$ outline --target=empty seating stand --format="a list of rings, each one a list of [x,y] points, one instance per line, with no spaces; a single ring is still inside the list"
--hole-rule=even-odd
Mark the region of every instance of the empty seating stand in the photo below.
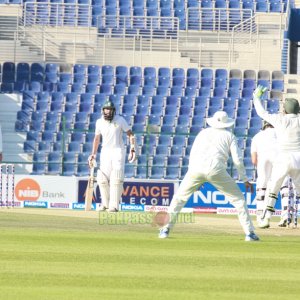
[[[28,153],[43,152],[47,154],[43,168],[40,162],[35,163],[34,173],[41,173],[86,176],[88,171],[82,159],[79,164],[79,156],[90,154],[97,119],[101,117],[103,103],[108,99],[114,102],[117,108],[117,112],[123,115],[136,134],[138,146],[138,155],[143,159],[127,168],[127,174],[132,177],[145,178],[182,178],[186,171],[187,166],[182,164],[183,158],[188,157],[194,139],[201,129],[206,127],[206,118],[212,116],[216,110],[225,110],[236,122],[234,131],[238,138],[244,140],[253,135],[261,129],[261,121],[253,108],[251,94],[258,84],[262,82],[268,87],[266,107],[271,113],[279,111],[279,100],[272,97],[276,91],[282,93],[283,72],[274,72],[232,69],[232,70],[221,69],[215,70],[208,68],[196,69],[140,67],[81,65],[74,65],[68,73],[57,65],[29,64],[29,68],[23,64],[15,69],[15,77],[24,69],[24,75],[18,75],[20,80],[28,81],[27,87],[21,94],[23,99],[21,108],[17,115],[15,129],[26,133],[26,140],[24,144],[24,152]],[[55,74],[59,81],[66,81],[68,85],[73,84],[76,74],[82,76],[81,92],[66,92],[58,91],[59,82],[53,82],[53,90],[30,90],[32,74],[36,82],[44,85],[46,72]],[[100,86],[104,75],[111,90],[107,93],[100,90],[87,92],[83,89],[88,83],[88,76],[96,75]],[[193,95],[184,96],[183,91],[191,84],[194,89]],[[50,153],[60,152],[62,155],[59,161],[53,162]],[[126,87],[121,94],[115,92],[115,86],[122,84]],[[179,87],[182,93],[175,93],[172,87]],[[175,169],[173,161],[180,163]],[[9,63],[8,72],[14,69]],[[249,155],[249,151],[244,151],[245,157]],[[152,94],[145,87],[151,87]],[[63,150],[68,153],[64,159]],[[160,89],[165,88],[162,95]],[[146,165],[140,167],[140,162]]]

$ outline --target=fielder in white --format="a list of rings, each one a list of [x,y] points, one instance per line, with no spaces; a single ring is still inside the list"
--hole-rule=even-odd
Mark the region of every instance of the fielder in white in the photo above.
[[[123,139],[123,132],[125,132],[129,138],[130,144],[130,152],[128,158],[130,163],[134,162],[136,158],[135,145],[135,138],[129,126],[123,117],[116,114],[115,106],[111,101],[107,101],[102,108],[102,117],[96,121],[95,135],[93,143],[92,154],[90,155],[88,161],[90,167],[96,158],[97,151],[101,141],[100,166],[97,173],[97,182],[99,186],[102,202],[99,210],[104,211],[115,212],[119,210],[119,204],[123,190],[124,172],[126,151]]]
[[[268,182],[270,178],[273,164],[273,162],[276,158],[277,152],[277,143],[275,130],[271,124],[265,122],[263,126],[263,130],[256,134],[253,138],[251,144],[251,159],[254,166],[256,166],[257,175],[256,184],[256,207],[257,223],[260,223],[265,207],[265,195]]]
[[[261,97],[266,90],[263,86],[258,86],[253,95],[255,100],[253,102],[258,115],[263,119],[274,126],[277,138],[278,152],[276,159],[273,163],[273,167],[270,180],[268,184],[266,198],[266,207],[264,211],[262,221],[258,226],[262,228],[268,228],[270,225],[270,221],[277,198],[278,193],[286,176],[290,176],[292,179],[296,189],[296,193],[300,191],[300,121],[299,110],[300,112],[299,102],[295,99],[291,98],[287,98],[284,103],[284,113],[271,114],[267,112],[261,102]]]
[[[253,165],[256,166],[257,175],[256,184],[256,207],[257,223],[259,224],[262,218],[264,209],[266,208],[265,197],[268,181],[270,180],[273,164],[276,159],[278,153],[277,146],[277,142],[276,133],[274,128],[269,122],[264,122],[262,130],[253,137],[251,145],[251,157]],[[281,198],[281,204],[282,208],[281,219],[278,225],[280,227],[286,227],[287,221],[287,217],[289,196],[288,177],[286,177],[282,185],[280,190]]]
[[[240,223],[246,235],[245,241],[258,241],[259,239],[254,232],[254,228],[250,217],[244,196],[233,178],[226,172],[227,162],[230,154],[239,174],[240,178],[245,184],[246,188],[250,188],[253,193],[253,187],[248,181],[246,174],[240,149],[238,147],[236,138],[233,133],[226,129],[234,125],[234,120],[228,117],[227,113],[223,111],[217,111],[212,118],[208,118],[207,122],[211,127],[200,131],[195,140],[191,150],[188,170],[185,176],[172,200],[169,210],[169,223],[160,229],[159,238],[167,238],[170,230],[174,226],[178,214],[192,194],[199,189],[204,182],[209,182],[215,186],[219,191],[223,193],[230,202],[237,210]]]

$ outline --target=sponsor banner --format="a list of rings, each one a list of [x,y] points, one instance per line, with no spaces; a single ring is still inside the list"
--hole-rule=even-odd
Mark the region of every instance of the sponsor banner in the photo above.
[[[77,178],[72,177],[58,176],[52,176],[16,175],[15,190],[15,199],[18,201],[42,201],[56,203],[71,203],[77,201]]]
[[[137,181],[125,181],[123,186],[124,186],[122,197],[122,204],[140,205],[161,206],[169,206],[173,196],[174,192],[174,182],[168,182]],[[78,180],[78,203],[84,203],[86,187],[87,187],[87,179],[83,180]],[[93,198],[93,202],[97,203],[101,203],[101,198],[99,189],[95,183]]]
[[[144,205],[128,204],[121,204],[121,210],[124,211],[144,211]]]
[[[8,201],[8,203],[5,202],[7,201],[3,201],[2,205],[0,205],[0,207],[7,207],[5,206],[12,207],[19,207],[17,208],[23,207],[23,202],[16,201],[12,202],[13,201]]]
[[[145,212],[168,212],[168,208],[170,207],[166,206],[154,206],[146,205],[144,206]],[[191,213],[193,212],[193,208],[188,208],[184,207],[183,209],[182,207],[181,213]]]
[[[50,202],[49,204],[49,208],[62,209],[70,209],[71,206],[70,203],[54,203]]]
[[[217,213],[217,208],[211,207],[194,207],[193,210],[193,212],[197,214],[200,213]]]
[[[160,212],[162,211],[167,212],[168,210],[168,206],[157,206],[145,205],[144,208],[146,212]]]
[[[72,209],[77,210],[84,210],[85,208],[85,204],[83,203],[72,203]],[[93,203],[91,206],[92,211],[93,210],[96,210],[96,204]]]
[[[198,207],[205,208],[203,207],[220,208],[231,208],[233,207],[230,203],[228,199],[212,185],[206,182],[201,188],[190,197],[185,207]],[[248,209],[256,209],[255,193],[251,194],[250,190],[246,192],[244,183],[238,182],[238,185],[244,195],[247,202]],[[281,200],[277,200],[275,208],[277,209],[281,209]],[[252,184],[255,191],[256,184]]]
[[[48,203],[44,201],[24,201],[24,207],[27,208],[25,207],[34,208],[48,208]]]

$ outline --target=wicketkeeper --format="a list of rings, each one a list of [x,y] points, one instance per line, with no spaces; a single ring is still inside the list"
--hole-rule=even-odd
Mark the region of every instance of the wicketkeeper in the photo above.
[[[119,210],[119,204],[123,190],[124,172],[126,151],[123,139],[123,132],[125,132],[129,138],[130,144],[130,152],[128,156],[128,159],[130,163],[134,162],[136,158],[135,138],[130,127],[126,121],[122,116],[116,114],[116,110],[114,104],[110,101],[108,101],[103,104],[101,118],[96,121],[95,136],[94,138],[92,152],[88,160],[89,166],[92,166],[92,161],[96,159],[97,150],[101,141],[100,166],[97,173],[97,182],[99,186],[102,201],[101,202],[100,211],[108,210],[110,212],[115,212]]]
[[[277,198],[278,193],[286,176],[290,176],[294,183],[296,191],[299,193],[300,189],[300,115],[299,117],[300,108],[298,100],[293,98],[287,98],[284,103],[284,113],[271,114],[266,111],[261,101],[261,97],[266,90],[267,89],[259,85],[253,94],[254,98],[254,105],[258,115],[263,119],[269,123],[272,124],[275,129],[278,147],[278,154],[274,162],[270,180],[268,184],[266,198],[266,207],[263,213],[263,217],[262,221],[258,226],[262,228],[268,228],[270,225],[270,221]]]

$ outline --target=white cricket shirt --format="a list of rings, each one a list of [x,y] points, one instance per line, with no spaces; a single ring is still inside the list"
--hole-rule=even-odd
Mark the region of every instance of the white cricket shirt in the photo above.
[[[223,164],[225,169],[227,167],[227,163],[230,153],[234,164],[239,174],[241,180],[245,182],[248,181],[246,174],[241,151],[238,147],[237,140],[233,133],[225,129],[207,128],[198,133],[191,150],[189,162],[189,168],[193,171],[197,172],[197,170],[201,169],[201,165],[208,165],[217,160],[219,162]]]
[[[259,132],[253,137],[251,144],[251,153],[252,153],[256,152],[258,156],[268,156],[272,155],[277,152],[277,145],[276,132],[274,128],[266,128],[266,129]]]
[[[264,108],[262,104],[260,99],[254,98],[253,102],[258,115],[265,120],[274,126],[276,133],[278,146],[278,150],[282,152],[300,152],[300,116],[295,114],[269,114]]]
[[[111,122],[107,121],[102,117],[96,121],[95,135],[97,135],[101,134],[102,138],[101,144],[103,148],[122,148],[124,147],[123,136],[123,132],[126,132],[131,129],[127,122],[126,121],[122,116],[117,115],[116,114]]]

